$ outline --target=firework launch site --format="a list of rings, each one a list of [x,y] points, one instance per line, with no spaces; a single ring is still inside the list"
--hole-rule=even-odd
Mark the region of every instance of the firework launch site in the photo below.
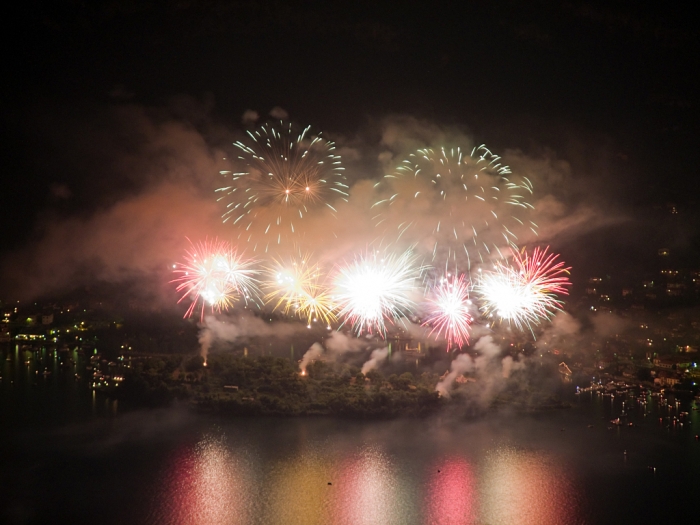
[[[331,331],[315,322],[309,329],[304,321],[291,321],[281,313],[248,312],[241,317],[227,316],[182,319],[175,310],[154,310],[152,303],[135,301],[131,293],[122,294],[111,287],[93,288],[52,302],[3,306],[2,347],[7,358],[1,376],[4,390],[16,394],[26,388],[50,390],[68,381],[77,395],[120,406],[120,411],[180,405],[224,415],[330,415],[355,418],[423,417],[439,413],[470,418],[495,410],[536,410],[569,407],[574,386],[586,387],[602,377],[658,391],[663,388],[683,399],[698,394],[698,332],[692,304],[687,297],[650,298],[644,281],[635,294],[615,292],[614,283],[589,279],[565,317],[535,340],[530,334],[502,328],[479,334],[473,345],[450,348],[429,339],[420,340],[405,330],[390,329],[384,337],[355,337],[351,332]],[[660,308],[663,316],[648,311],[652,308]]]

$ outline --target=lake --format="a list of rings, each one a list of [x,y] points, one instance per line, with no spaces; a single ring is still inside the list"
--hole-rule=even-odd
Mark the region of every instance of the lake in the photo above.
[[[461,524],[517,525],[636,523],[698,523],[697,496],[700,492],[700,419],[694,403],[673,403],[649,396],[645,406],[624,395],[613,398],[590,392],[570,397],[574,408],[534,413],[499,413],[471,419],[439,417],[424,420],[354,421],[325,418],[221,418],[193,413],[183,407],[122,413],[119,407],[85,390],[73,377],[81,359],[53,355],[48,351],[26,360],[19,349],[4,349],[0,405],[1,422],[0,519],[3,523],[138,524]],[[625,410],[624,427],[608,423]]]

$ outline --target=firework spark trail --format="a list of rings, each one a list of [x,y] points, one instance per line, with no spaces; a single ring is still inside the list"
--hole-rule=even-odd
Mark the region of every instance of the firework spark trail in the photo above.
[[[533,326],[551,317],[562,308],[563,302],[557,295],[568,295],[568,288],[571,284],[568,276],[570,268],[562,261],[557,261],[559,255],[548,253],[548,247],[543,250],[536,248],[530,256],[525,250],[519,252],[513,251],[513,262],[509,265],[498,262],[493,272],[484,272],[479,281],[476,288],[483,301],[481,308],[485,315],[496,315],[521,329],[526,328],[533,332]]]
[[[383,195],[374,205],[376,227],[383,226],[385,234],[394,235],[399,239],[408,237],[413,242],[418,242],[431,251],[433,259],[440,257],[454,261],[465,257],[467,266],[495,255],[501,256],[499,245],[517,247],[517,230],[528,229],[537,235],[537,224],[521,217],[534,207],[525,198],[533,193],[532,183],[525,176],[518,181],[511,175],[510,168],[502,163],[499,157],[482,145],[472,149],[470,153],[459,148],[424,148],[412,154],[374,187]]]
[[[265,286],[270,292],[265,296],[265,303],[271,303],[276,301],[273,310],[281,307],[285,314],[293,313],[306,321],[308,326],[319,319],[329,326],[337,320],[329,288],[324,284],[322,273],[318,265],[311,263],[308,255],[298,257],[293,258],[288,262],[274,259],[274,265],[267,271],[272,277]]]
[[[408,316],[415,305],[412,296],[417,293],[416,282],[425,268],[416,264],[416,258],[410,250],[398,256],[392,255],[382,257],[375,251],[358,256],[354,261],[339,268],[334,283],[334,297],[338,307],[339,316],[346,322],[352,325],[354,331],[359,335],[364,332],[385,335],[387,320],[392,324]]]
[[[176,292],[183,292],[178,304],[187,298],[192,299],[184,317],[191,317],[198,306],[202,307],[200,317],[203,319],[207,303],[213,312],[220,312],[232,307],[236,301],[242,298],[246,303],[257,296],[257,281],[255,277],[257,271],[252,268],[254,261],[245,258],[225,241],[207,240],[196,243],[190,242],[190,248],[185,251],[184,262],[175,264],[173,272],[178,275],[172,282],[177,283]]]
[[[268,122],[253,132],[248,132],[249,140],[245,143],[239,141],[233,144],[238,150],[238,161],[243,165],[241,171],[224,171],[220,173],[230,179],[231,184],[216,190],[222,194],[218,200],[228,201],[223,219],[241,228],[239,239],[253,243],[255,249],[263,249],[267,252],[270,246],[296,240],[303,235],[303,220],[316,209],[326,207],[335,214],[336,210],[331,202],[335,197],[347,201],[349,187],[346,182],[340,156],[335,154],[335,145],[318,134],[314,135],[308,126],[301,131],[291,124],[280,121],[276,127]]]
[[[433,291],[433,297],[429,299],[430,309],[430,316],[422,325],[432,327],[430,334],[436,333],[436,340],[443,335],[447,342],[447,352],[455,343],[460,348],[469,342],[469,333],[470,325],[473,320],[469,310],[472,304],[469,298],[470,283],[464,274],[458,276],[449,274],[442,278]]]

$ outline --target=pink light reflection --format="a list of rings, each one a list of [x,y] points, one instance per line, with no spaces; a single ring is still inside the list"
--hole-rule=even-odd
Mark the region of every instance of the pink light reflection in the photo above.
[[[360,454],[352,458],[347,459],[340,465],[338,482],[334,483],[335,493],[333,505],[333,525],[379,525],[402,524],[401,505],[395,472],[388,458],[379,451],[372,449],[366,449]]]
[[[542,452],[529,451],[506,447],[502,447],[492,451],[486,456],[481,481],[482,520],[486,523],[497,525],[556,525],[568,523],[577,523],[578,500],[576,487],[563,466],[557,458]]]
[[[185,523],[189,525],[247,525],[250,521],[249,496],[247,492],[249,484],[246,479],[245,468],[230,452],[221,439],[206,437],[194,446],[188,445],[180,448],[172,459],[171,466],[165,477],[158,507],[152,515],[153,523]]]
[[[463,457],[452,457],[433,464],[432,473],[427,485],[426,518],[426,524],[435,525],[469,525],[477,523],[476,514],[477,499],[476,494],[476,482],[472,467]]]

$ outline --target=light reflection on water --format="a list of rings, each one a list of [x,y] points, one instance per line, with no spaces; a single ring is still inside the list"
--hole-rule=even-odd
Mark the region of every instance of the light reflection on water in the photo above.
[[[371,447],[342,459],[337,484],[331,506],[331,518],[329,522],[346,525],[388,525],[406,523],[410,513],[409,502],[406,497],[406,492],[402,491],[401,475],[391,458],[376,448]]]
[[[186,445],[177,450],[171,459],[170,468],[167,472],[156,511],[150,519],[155,523],[180,523],[192,525],[234,525],[250,523],[252,497],[249,470],[244,461],[229,449],[222,438],[214,435],[207,435],[194,446]]]
[[[306,442],[307,450],[289,450],[288,454],[261,457],[259,448],[252,444],[245,446],[230,443],[222,434],[205,434],[198,443],[177,449],[171,458],[160,493],[149,521],[153,523],[211,524],[388,525],[397,524],[463,525],[478,524],[541,525],[584,522],[577,515],[577,487],[557,458],[545,452],[495,445],[475,460],[466,453],[446,456],[413,458],[394,455],[375,445],[358,445],[348,450],[317,443]],[[423,466],[416,469],[416,460]]]
[[[533,414],[497,414],[461,421],[442,416],[425,420],[357,422],[323,418],[226,419],[192,414],[181,408],[127,412],[89,388],[88,356],[37,348],[27,351],[10,344],[0,345],[0,441],[4,453],[0,460],[0,487],[4,496],[0,506],[0,523],[142,524],[342,524],[481,525],[547,523],[697,523],[694,507],[689,505],[700,489],[700,447],[695,437],[700,426],[699,404],[631,393],[610,398],[591,391],[572,398],[574,409]],[[625,411],[627,426],[609,425]]]
[[[295,456],[289,457],[270,465],[265,477],[260,481],[258,490],[263,506],[260,510],[265,519],[261,522],[276,523],[282,516],[287,524],[294,525],[299,524],[320,525],[328,522],[328,503],[330,487],[326,484],[331,477],[332,466],[328,459],[314,453],[310,452]]]
[[[576,508],[575,487],[564,470],[560,468],[553,458],[544,453],[517,449],[509,447],[501,447],[486,454],[480,481],[482,505],[482,521],[495,525],[548,525],[576,523]]]
[[[434,525],[469,525],[478,523],[476,492],[476,481],[472,466],[463,458],[459,456],[453,456],[432,464],[431,473],[427,482],[426,515],[425,522]]]

